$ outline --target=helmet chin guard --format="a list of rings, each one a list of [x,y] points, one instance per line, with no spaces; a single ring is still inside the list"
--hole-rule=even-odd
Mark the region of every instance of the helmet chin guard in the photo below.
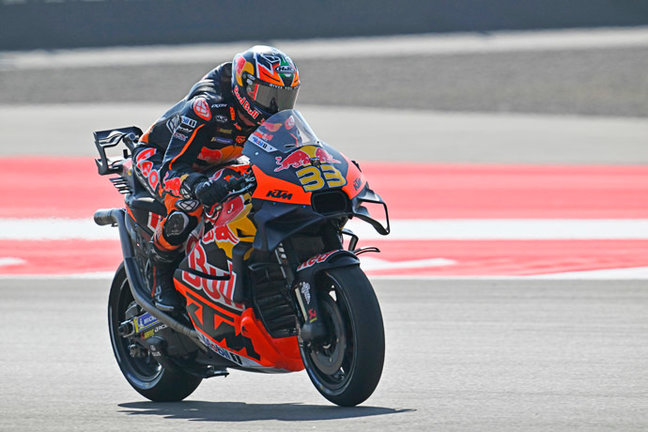
[[[294,107],[298,94],[300,83],[298,70],[293,61],[283,52],[275,48],[262,45],[257,45],[235,56],[232,65],[232,93],[240,109],[239,111],[249,120],[258,124],[277,112]]]

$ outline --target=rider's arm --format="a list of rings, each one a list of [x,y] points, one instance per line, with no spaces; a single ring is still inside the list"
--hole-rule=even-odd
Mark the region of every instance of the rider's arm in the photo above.
[[[208,132],[213,116],[210,108],[208,99],[202,96],[198,96],[186,101],[184,108],[180,112],[180,117],[174,132],[173,132],[163,160],[161,171],[162,186],[166,192],[178,197],[186,197],[193,194],[194,187],[200,182],[207,179],[206,177],[194,171],[193,166],[203,146],[207,144],[210,137]]]

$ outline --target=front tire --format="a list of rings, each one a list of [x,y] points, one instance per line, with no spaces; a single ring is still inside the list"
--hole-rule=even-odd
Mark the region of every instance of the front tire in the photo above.
[[[329,269],[318,276],[317,285],[320,313],[328,329],[329,336],[323,340],[309,344],[300,344],[301,353],[308,375],[317,389],[326,399],[340,406],[354,406],[363,402],[373,393],[380,379],[383,367],[385,346],[383,322],[379,305],[373,289],[366,276],[358,266]]]
[[[149,352],[143,357],[135,357],[130,354],[129,346],[135,342],[132,338],[123,338],[118,331],[119,325],[126,320],[126,311],[134,305],[134,301],[124,267],[122,262],[115,275],[110,291],[108,307],[108,322],[112,348],[116,359],[122,373],[130,385],[139,393],[150,400],[158,402],[182,400],[191,394],[198,386],[203,379],[178,370],[170,370],[165,368],[157,362]],[[139,308],[139,313],[145,312]]]

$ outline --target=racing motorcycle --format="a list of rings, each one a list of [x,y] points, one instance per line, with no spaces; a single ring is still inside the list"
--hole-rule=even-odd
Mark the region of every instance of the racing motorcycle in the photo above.
[[[390,232],[387,205],[369,186],[358,165],[319,139],[297,110],[283,110],[261,124],[244,144],[243,155],[250,163],[227,166],[210,173],[213,179],[234,172],[228,184],[230,192],[220,205],[205,210],[203,219],[184,245],[185,255],[174,274],[174,285],[186,303],[182,313],[166,313],[156,308],[151,299],[151,264],[146,256],[154,230],[167,211],[133,173],[133,150],[142,131],[136,127],[94,132],[99,175],[105,175],[125,197],[125,208],[97,210],[93,218],[97,224],[117,226],[124,258],[112,281],[108,307],[109,330],[113,351],[124,377],[135,390],[152,401],[180,401],[192,393],[204,378],[227,375],[229,369],[275,373],[306,371],[313,384],[326,399],[341,406],[354,406],[366,400],[375,390],[382,372],[384,357],[384,331],[380,307],[371,284],[360,267],[358,254],[379,251],[374,247],[357,248],[359,238],[345,226],[352,217],[369,223],[383,236]],[[368,207],[382,211],[382,222],[371,216]],[[122,150],[118,157],[108,157],[108,151]]]

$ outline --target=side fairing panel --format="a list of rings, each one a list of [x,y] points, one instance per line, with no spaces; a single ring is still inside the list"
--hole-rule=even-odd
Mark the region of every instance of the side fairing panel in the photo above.
[[[239,367],[274,372],[297,371],[303,368],[296,337],[273,339],[267,332],[252,310],[244,304],[233,301],[240,286],[237,282],[245,276],[243,266],[235,266],[236,257],[251,250],[251,242],[255,237],[256,229],[246,213],[244,217],[235,217],[226,224],[212,227],[194,244],[174,275],[176,288],[185,297],[187,304],[187,312],[203,343],[213,351]],[[227,211],[226,205],[223,211]]]

